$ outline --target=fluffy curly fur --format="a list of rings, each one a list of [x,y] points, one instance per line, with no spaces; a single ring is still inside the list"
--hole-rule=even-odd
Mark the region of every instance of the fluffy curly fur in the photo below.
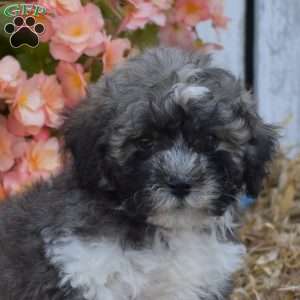
[[[200,300],[226,299],[230,291],[231,276],[241,265],[244,248],[234,237],[234,214],[238,197],[244,193],[257,197],[267,166],[275,149],[276,135],[273,127],[264,123],[257,114],[251,98],[232,75],[223,69],[211,67],[209,57],[175,49],[160,48],[149,50],[142,55],[132,59],[110,75],[106,76],[92,89],[88,100],[72,113],[64,129],[66,146],[73,156],[72,163],[59,175],[48,182],[38,184],[26,193],[0,204],[0,300],[11,300]]]

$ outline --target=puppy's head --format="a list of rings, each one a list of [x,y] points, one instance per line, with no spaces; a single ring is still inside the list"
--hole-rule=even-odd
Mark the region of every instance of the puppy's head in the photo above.
[[[252,99],[241,87],[240,83],[229,73],[224,70],[210,67],[208,57],[193,53],[189,53],[174,49],[160,48],[150,50],[144,54],[129,61],[111,75],[104,78],[91,92],[90,99],[75,111],[67,124],[65,132],[66,144],[73,154],[78,181],[82,188],[97,195],[106,194],[107,205],[133,216],[143,216],[154,221],[171,218],[177,223],[182,217],[187,219],[196,213],[203,216],[222,215],[241,193],[246,193],[254,197],[258,195],[266,169],[266,165],[270,160],[275,149],[276,135],[272,127],[264,123],[256,113]]]

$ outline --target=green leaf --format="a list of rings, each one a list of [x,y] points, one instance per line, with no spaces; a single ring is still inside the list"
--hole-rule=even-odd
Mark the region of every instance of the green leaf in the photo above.
[[[7,6],[4,6],[0,7],[0,35],[5,37],[9,36],[8,35],[4,30],[5,25],[8,23],[12,22],[13,17],[8,17],[4,15],[4,10],[6,7]]]
[[[89,58],[87,55],[84,54],[81,56],[80,57],[77,61],[77,63],[84,65],[87,61]]]
[[[23,70],[26,71],[29,76],[31,76],[36,73],[43,71],[47,74],[54,74],[57,63],[51,56],[49,52],[49,45],[45,43],[41,43],[37,48],[31,48],[25,45],[15,50],[15,55],[21,65]]]
[[[14,52],[13,49],[10,44],[8,38],[5,37],[0,35],[0,60],[3,56],[8,55],[13,55]]]
[[[148,24],[144,29],[139,29],[133,32],[126,32],[123,36],[129,38],[133,45],[137,46],[141,49],[143,49],[154,46],[158,44],[158,33],[159,29],[157,25],[152,24]]]
[[[101,60],[100,59],[96,59],[98,60],[95,60],[91,67],[91,79],[90,77],[91,82],[96,82],[100,77],[102,73],[103,69],[103,65]]]
[[[47,74],[51,74],[55,72],[55,68],[57,64],[57,63],[52,57],[50,54],[49,48],[49,44],[47,43],[40,43],[38,47],[34,49],[33,54],[36,57],[40,64],[42,69]]]
[[[100,8],[103,17],[105,22],[105,30],[108,34],[113,36],[115,35],[118,28],[122,19],[122,16],[121,16],[119,11],[115,9],[114,8],[112,4],[111,5],[110,0],[93,0],[92,2]],[[92,1],[90,0],[86,1],[86,0],[82,2],[84,3],[88,3]]]
[[[30,76],[41,71],[42,67],[41,66],[36,60],[34,55],[31,54],[33,53],[27,52],[23,52],[25,53],[20,53],[16,55],[17,60],[19,61],[23,70]]]

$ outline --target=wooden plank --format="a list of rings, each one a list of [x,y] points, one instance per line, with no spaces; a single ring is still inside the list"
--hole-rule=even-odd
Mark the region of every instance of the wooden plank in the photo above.
[[[217,32],[212,28],[210,23],[200,23],[197,27],[197,31],[200,37],[206,42],[212,42],[221,44],[225,49],[218,51],[213,55],[215,63],[219,66],[225,67],[235,75],[243,79],[244,77],[244,52],[245,22],[245,0],[224,0],[224,7],[225,15],[229,17],[230,19],[227,30],[220,30]]]
[[[299,151],[300,137],[300,33],[300,20],[299,16],[300,8],[300,1],[296,0],[275,0],[269,1],[261,0],[257,0],[255,15],[256,30],[255,51],[255,94],[258,101],[258,109],[264,119],[271,123],[284,124],[282,143],[285,149],[293,147],[292,155]]]

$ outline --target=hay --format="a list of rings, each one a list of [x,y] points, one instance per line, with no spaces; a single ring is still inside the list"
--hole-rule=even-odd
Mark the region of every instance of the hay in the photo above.
[[[265,185],[265,188],[255,207],[248,211],[245,216],[246,221],[241,230],[241,237],[248,250],[248,255],[246,259],[246,267],[241,273],[236,275],[236,287],[232,296],[232,300],[266,300],[287,300],[300,299],[300,156],[294,160],[288,159],[281,154],[275,161],[271,169],[271,173]]]

